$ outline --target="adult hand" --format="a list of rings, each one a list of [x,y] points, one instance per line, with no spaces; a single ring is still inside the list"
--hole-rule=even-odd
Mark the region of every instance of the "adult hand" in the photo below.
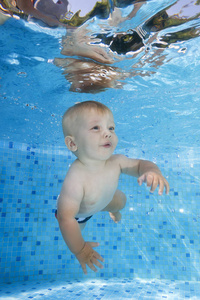
[[[114,54],[107,49],[105,45],[103,46],[99,44],[99,39],[92,36],[86,25],[84,25],[79,28],[74,29],[70,30],[67,31],[66,37],[63,38],[62,44],[63,48],[61,52],[63,55],[70,56],[81,56],[81,57],[93,59],[94,61],[99,62],[105,64],[111,64],[115,62],[115,58]]]
[[[81,56],[81,57],[93,59],[95,61],[105,64],[110,64],[114,63],[114,61],[113,56],[108,54],[105,49],[100,46],[96,46],[88,44],[84,42],[85,43],[72,43],[67,45],[65,42],[63,45],[63,49],[61,53],[64,55],[69,56]]]

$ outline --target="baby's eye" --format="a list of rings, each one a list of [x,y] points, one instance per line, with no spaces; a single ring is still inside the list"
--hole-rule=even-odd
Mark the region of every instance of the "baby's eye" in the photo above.
[[[100,127],[97,125],[93,127],[92,126],[92,130],[99,130]]]
[[[116,127],[113,126],[109,127],[110,132],[111,131],[114,131],[116,129],[114,128]]]

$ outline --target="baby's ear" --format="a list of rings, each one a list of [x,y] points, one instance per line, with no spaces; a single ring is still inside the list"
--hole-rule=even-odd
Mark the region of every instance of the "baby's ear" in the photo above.
[[[75,152],[77,150],[77,146],[74,141],[74,138],[71,136],[66,136],[65,139],[65,143],[67,147],[70,151]]]

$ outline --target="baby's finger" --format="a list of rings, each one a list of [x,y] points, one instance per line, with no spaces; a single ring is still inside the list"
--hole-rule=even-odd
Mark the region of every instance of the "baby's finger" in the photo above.
[[[158,194],[161,195],[163,194],[164,188],[164,182],[165,181],[161,180],[160,179],[159,188]]]
[[[87,242],[92,248],[100,246],[99,245],[99,243],[97,242]]]
[[[153,183],[154,179],[153,175],[149,174],[146,176],[146,183],[149,188]]]
[[[94,258],[100,260],[102,262],[104,262],[104,258],[98,253],[95,251],[94,252]]]
[[[152,187],[151,188],[150,192],[154,192],[154,191],[156,188],[158,184],[158,182],[157,178],[154,177],[156,176],[154,176],[150,174],[148,176],[147,174],[146,183],[148,187]]]
[[[145,183],[146,179],[145,175],[143,175],[139,177],[138,180],[137,180],[139,185],[141,186],[144,181]]]
[[[158,178],[154,176],[153,179],[152,183],[151,184],[151,188],[150,192],[154,192],[156,189],[158,185]]]
[[[83,271],[86,276],[87,274],[86,264],[84,263],[80,263]]]
[[[166,194],[169,194],[170,188],[169,184],[167,180],[165,180],[165,190]]]
[[[104,267],[96,258],[93,258],[92,263],[99,267],[101,269],[105,268]]]
[[[88,264],[89,267],[92,271],[97,272],[97,270],[95,266],[94,266],[92,262],[89,261]]]

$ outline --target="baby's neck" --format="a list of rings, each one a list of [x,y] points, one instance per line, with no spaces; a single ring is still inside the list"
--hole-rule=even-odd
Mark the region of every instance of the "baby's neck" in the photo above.
[[[77,159],[80,163],[85,168],[89,171],[92,172],[98,172],[104,169],[107,162],[107,160],[103,161],[105,160],[100,161],[102,160],[96,161],[98,160],[83,160],[85,161],[78,159]]]

